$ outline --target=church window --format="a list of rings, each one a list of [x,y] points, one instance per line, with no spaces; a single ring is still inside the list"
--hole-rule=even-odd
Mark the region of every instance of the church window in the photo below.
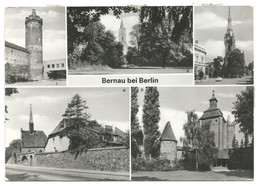
[[[48,63],[47,67],[50,68],[50,65]]]
[[[55,64],[52,64],[52,68],[55,68]]]
[[[42,150],[38,151],[41,152],[42,152]]]

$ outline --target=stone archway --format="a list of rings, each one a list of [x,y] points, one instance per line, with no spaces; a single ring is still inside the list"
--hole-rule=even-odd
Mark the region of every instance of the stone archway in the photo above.
[[[23,155],[25,156],[22,156],[21,160],[22,164],[26,164],[27,165],[28,164],[28,160],[27,156]]]

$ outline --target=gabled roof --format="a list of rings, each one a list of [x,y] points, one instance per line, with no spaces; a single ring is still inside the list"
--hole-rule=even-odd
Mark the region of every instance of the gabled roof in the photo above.
[[[177,142],[177,141],[173,132],[170,122],[167,122],[167,123],[160,138],[161,141],[173,141]]]
[[[66,127],[66,121],[64,118],[58,125],[49,135],[49,137],[53,135],[57,134],[64,130]]]
[[[126,133],[125,133],[121,130],[119,128],[115,127],[115,135],[117,135],[121,137],[126,137]]]
[[[29,54],[31,53],[25,48],[12,43],[5,41],[5,46],[10,48],[18,50]]]
[[[22,144],[22,148],[44,148],[47,141],[47,137],[45,133],[42,131],[34,131],[33,135],[32,133],[31,135],[29,131],[25,131],[21,130]]]

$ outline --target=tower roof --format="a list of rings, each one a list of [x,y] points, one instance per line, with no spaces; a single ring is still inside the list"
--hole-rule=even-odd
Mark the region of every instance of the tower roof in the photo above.
[[[160,138],[161,141],[173,141],[177,142],[177,141],[173,132],[170,122],[168,121],[166,125]]]
[[[34,123],[33,120],[32,107],[31,103],[30,106],[30,116],[29,123]]]
[[[29,14],[29,16],[25,18],[25,24],[26,24],[32,21],[38,21],[42,26],[42,20],[43,22],[42,18],[39,18],[41,17],[36,14],[36,10],[34,9],[32,9],[32,12],[30,16]]]

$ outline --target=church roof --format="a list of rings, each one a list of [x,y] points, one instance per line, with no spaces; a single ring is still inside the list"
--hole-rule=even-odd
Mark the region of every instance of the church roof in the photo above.
[[[120,28],[124,28],[123,29],[125,28],[123,22],[123,20],[121,20]]]
[[[173,132],[170,122],[167,122],[167,123],[160,138],[161,141],[173,141],[177,142],[177,141]]]
[[[29,131],[25,131],[21,130],[22,146],[22,148],[38,148],[45,147],[46,141],[47,141],[47,137],[45,133],[42,131],[34,131],[33,135],[32,133],[31,135]]]
[[[5,41],[5,46],[10,48],[15,49],[19,51],[20,51],[30,54],[30,52],[25,48],[12,43]]]
[[[201,116],[200,120],[213,118],[223,116],[223,114],[220,110],[220,109],[212,107],[211,106],[208,110],[204,111],[203,115]]]
[[[53,135],[57,134],[63,131],[66,127],[66,123],[65,119],[63,119],[54,130],[50,133],[49,137]]]

